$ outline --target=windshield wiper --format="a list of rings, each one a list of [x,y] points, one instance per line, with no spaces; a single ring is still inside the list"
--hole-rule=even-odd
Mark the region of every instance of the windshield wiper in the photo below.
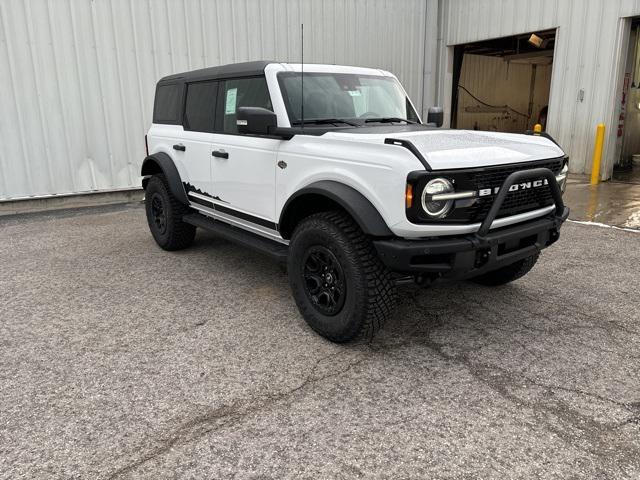
[[[367,118],[364,123],[370,123],[374,122],[381,123],[396,123],[405,122],[408,124],[416,124],[417,122],[410,120],[398,117],[383,117],[379,118]]]
[[[360,124],[343,119],[333,118],[324,118],[320,119],[305,119],[304,124],[322,125],[326,124],[330,124],[341,123],[356,127],[360,126]],[[302,121],[295,121],[292,125],[302,125]]]

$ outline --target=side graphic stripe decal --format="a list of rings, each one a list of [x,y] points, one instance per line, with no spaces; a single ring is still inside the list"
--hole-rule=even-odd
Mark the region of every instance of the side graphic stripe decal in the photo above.
[[[214,208],[214,203],[205,197],[201,195],[197,195],[192,192],[189,192],[189,196],[192,202],[196,203],[212,208]]]
[[[215,210],[256,224],[274,230],[278,230],[278,225],[275,223],[268,220],[264,219],[242,212],[240,212],[231,208],[217,204],[213,205]]]
[[[275,223],[268,220],[235,210],[229,207],[215,203],[205,195],[190,191],[189,194],[190,200],[195,203],[205,206],[219,212],[224,213],[249,222],[277,231],[279,226]]]

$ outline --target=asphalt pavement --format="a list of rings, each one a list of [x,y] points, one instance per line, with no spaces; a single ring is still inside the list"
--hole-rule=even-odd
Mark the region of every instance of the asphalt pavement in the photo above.
[[[249,478],[254,479],[347,478],[640,478],[640,233],[571,223],[564,225],[560,242],[545,252],[531,274],[505,287],[489,288],[465,282],[401,289],[399,309],[373,342],[350,345],[333,345],[311,331],[297,312],[283,270],[267,258],[200,232],[193,248],[174,254],[160,250],[151,239],[139,204],[1,218],[0,227],[0,479]]]

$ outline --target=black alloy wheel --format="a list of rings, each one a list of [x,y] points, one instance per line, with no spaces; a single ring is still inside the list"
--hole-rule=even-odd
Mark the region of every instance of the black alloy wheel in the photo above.
[[[304,290],[312,305],[323,315],[332,316],[340,312],[344,304],[346,296],[346,285],[344,272],[336,256],[326,247],[316,245],[309,248],[306,253],[303,262]]]
[[[152,219],[160,234],[165,234],[167,226],[166,210],[164,204],[163,197],[157,192],[152,195],[151,201],[151,207]]]

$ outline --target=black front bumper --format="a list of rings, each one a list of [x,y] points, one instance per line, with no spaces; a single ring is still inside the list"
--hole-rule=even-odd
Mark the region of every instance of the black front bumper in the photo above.
[[[410,240],[398,238],[374,240],[373,243],[382,262],[392,271],[404,274],[420,274],[437,277],[458,278],[469,278],[510,264],[535,254],[555,242],[559,237],[560,227],[569,215],[569,209],[564,205],[559,187],[553,174],[550,170],[543,168],[514,172],[505,180],[487,216],[476,233],[463,236]],[[542,177],[547,178],[555,204],[555,212],[550,215],[523,223],[497,229],[489,230],[512,184],[528,179]]]

